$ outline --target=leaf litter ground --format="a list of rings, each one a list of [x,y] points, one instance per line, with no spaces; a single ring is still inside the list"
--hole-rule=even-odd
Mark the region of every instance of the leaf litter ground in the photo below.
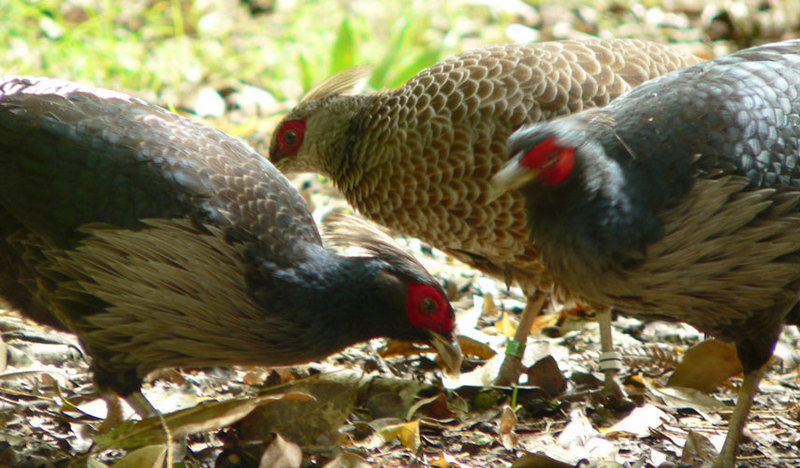
[[[404,344],[376,341],[356,346],[319,363],[280,369],[253,368],[165,370],[154,375],[144,393],[165,415],[174,440],[186,439],[186,445],[171,447],[170,456],[190,466],[272,466],[279,460],[286,466],[433,466],[438,467],[577,466],[652,466],[681,462],[695,467],[721,446],[740,380],[738,359],[730,346],[705,339],[690,326],[617,317],[614,323],[615,343],[625,359],[621,378],[628,395],[624,401],[609,401],[600,394],[602,374],[598,372],[599,337],[590,313],[563,309],[555,304],[535,324],[522,362],[526,367],[517,390],[491,385],[524,300],[520,291],[483,276],[415,240],[399,239],[445,284],[456,309],[466,360],[461,376],[442,376],[433,353]],[[0,321],[7,361],[0,377],[0,466],[64,466],[70,463],[110,464],[122,458],[136,466],[152,466],[166,457],[165,431],[157,419],[99,436],[95,433],[106,408],[96,395],[83,354],[74,336],[38,326],[8,311]],[[800,377],[800,334],[794,326],[786,328],[749,419],[740,461],[754,467],[800,465]],[[310,202],[318,219],[346,205],[322,179],[303,175],[294,181]],[[276,397],[257,397],[269,389]]]

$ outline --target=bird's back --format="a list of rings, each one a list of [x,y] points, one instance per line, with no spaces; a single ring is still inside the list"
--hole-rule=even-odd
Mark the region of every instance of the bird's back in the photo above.
[[[77,230],[88,223],[102,223],[124,228],[137,228],[141,219],[179,217],[219,226],[235,239],[259,243],[279,257],[292,249],[291,241],[319,243],[319,236],[305,203],[283,175],[268,162],[242,142],[223,133],[135,98],[105,90],[83,87],[64,81],[45,78],[11,77],[0,80],[0,205],[26,228],[48,237],[60,247],[70,247],[82,236]]]
[[[279,169],[316,170],[328,175],[360,213],[391,228],[419,238],[494,276],[538,286],[548,283],[534,250],[529,243],[522,198],[517,194],[508,194],[492,202],[488,202],[488,179],[506,161],[506,141],[510,133],[522,125],[602,105],[640,83],[663,73],[698,62],[698,58],[668,46],[637,40],[589,40],[500,45],[468,51],[445,60],[419,73],[401,88],[373,96],[341,96],[332,99],[315,90],[316,103],[304,101],[286,119],[303,118],[310,112],[306,141],[318,145],[312,132],[314,113],[332,112],[329,122],[337,122],[341,107],[356,107],[344,133],[324,126],[326,135],[340,135],[327,146],[325,142],[296,157],[277,162]]]
[[[663,166],[681,158],[701,172],[712,176],[719,171],[747,176],[753,187],[800,188],[800,168],[797,163],[800,156],[800,39],[746,50],[657,78],[631,91],[603,111],[613,120],[616,133],[614,139],[623,141],[627,149],[616,154],[629,154],[635,159],[640,156],[648,159],[654,169],[649,180],[642,181],[651,189],[658,179],[665,180],[671,168]]]
[[[90,321],[115,316],[102,314],[110,302],[131,303],[133,308],[151,314],[140,316],[140,331],[131,331],[118,324],[122,339],[102,338],[86,344],[93,350],[105,350],[115,341],[128,341],[126,333],[144,336],[162,329],[157,315],[175,304],[213,315],[224,309],[257,311],[250,302],[244,276],[247,265],[242,256],[245,248],[255,261],[291,265],[303,256],[308,246],[321,249],[320,236],[304,201],[283,175],[242,142],[223,133],[127,95],[48,78],[7,77],[0,80],[0,294],[16,308],[38,321],[80,332],[94,330],[113,333],[114,327]],[[152,356],[152,362],[169,362],[172,357]],[[111,291],[90,290],[96,286],[113,285]],[[229,297],[232,304],[217,299]],[[171,283],[158,282],[168,276]]]

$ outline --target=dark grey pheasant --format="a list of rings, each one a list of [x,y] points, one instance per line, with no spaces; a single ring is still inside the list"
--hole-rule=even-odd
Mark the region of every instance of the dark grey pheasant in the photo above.
[[[454,313],[441,287],[416,260],[385,240],[374,239],[366,246],[375,256],[342,257],[325,250],[306,203],[282,174],[245,144],[221,132],[126,95],[47,78],[9,77],[0,82],[0,294],[24,313],[76,332],[91,357],[95,380],[101,388],[126,396],[138,393],[144,375],[159,367],[245,364],[286,365],[321,358],[357,342],[381,336],[435,343],[452,367],[458,367],[461,355],[454,340]],[[342,229],[339,235],[354,239],[352,230]]]
[[[360,213],[396,231],[417,237],[490,275],[520,284],[531,298],[536,291],[550,289],[550,280],[529,240],[522,197],[512,192],[490,203],[488,179],[506,161],[506,139],[519,126],[592,107],[604,105],[633,86],[674,69],[696,63],[700,59],[678,49],[646,41],[620,39],[552,42],[500,45],[468,51],[445,60],[419,73],[401,88],[369,95],[346,95],[356,77],[347,73],[332,77],[305,96],[302,102],[285,117],[273,134],[269,156],[279,169],[290,172],[313,171],[328,176]],[[530,301],[528,310],[541,306],[543,297]]]
[[[514,158],[492,181],[502,192],[521,185],[526,201],[535,246],[558,287],[596,307],[618,306],[627,312],[647,317],[684,321],[713,336],[735,343],[746,374],[718,467],[732,467],[740,436],[762,373],[784,324],[800,322],[797,306],[800,285],[800,39],[754,48],[663,76],[642,85],[602,109],[589,111],[518,130],[509,141]]]

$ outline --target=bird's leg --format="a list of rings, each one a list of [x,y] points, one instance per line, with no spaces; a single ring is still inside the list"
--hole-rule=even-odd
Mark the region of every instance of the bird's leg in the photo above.
[[[101,398],[105,401],[107,409],[106,417],[97,429],[101,433],[106,433],[119,426],[123,420],[122,406],[119,396],[114,392],[106,390],[101,392]]]
[[[164,466],[172,466],[174,459],[184,456],[187,449],[186,443],[187,437],[185,436],[180,440],[173,440],[172,432],[163,414],[154,407],[139,389],[125,397],[126,402],[131,406],[142,419],[157,416],[161,424],[164,435],[166,449]]]
[[[522,366],[522,358],[524,354],[526,342],[535,318],[541,311],[547,296],[545,292],[538,290],[528,297],[527,302],[513,339],[509,341],[506,350],[506,355],[494,384],[501,385],[517,385]]]
[[[138,390],[125,397],[126,402],[134,409],[139,416],[143,419],[159,414],[158,410],[150,403],[142,393]]]
[[[105,402],[107,407],[107,416],[98,429],[101,433],[107,432],[119,426],[123,421],[123,415],[121,401],[120,397],[111,390],[101,391],[101,396]],[[125,400],[136,412],[143,419],[158,414],[158,412],[139,390],[125,397]]]
[[[763,375],[766,368],[766,363],[762,367],[745,373],[739,393],[736,406],[729,423],[727,435],[722,449],[719,455],[714,462],[713,468],[724,468],[733,467],[739,444],[741,437],[754,397],[758,390],[759,383]]]
[[[611,322],[612,314],[610,309],[599,311],[597,315],[600,334],[601,349],[600,362],[600,369],[604,372],[605,376],[603,394],[607,397],[611,397],[619,401],[625,399],[625,394],[621,384],[618,379],[617,375],[621,369],[621,357],[620,353],[614,351],[613,339]]]

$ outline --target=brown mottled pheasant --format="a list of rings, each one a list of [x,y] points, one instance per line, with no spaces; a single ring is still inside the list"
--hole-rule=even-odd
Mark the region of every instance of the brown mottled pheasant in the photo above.
[[[551,42],[526,45],[512,44],[476,49],[449,58],[419,73],[401,88],[369,95],[348,95],[358,75],[346,72],[330,78],[309,93],[275,130],[270,147],[270,158],[281,169],[288,172],[311,171],[327,175],[360,213],[392,229],[419,238],[486,273],[520,285],[530,297],[516,340],[524,342],[530,322],[541,307],[545,296],[535,291],[550,289],[550,280],[530,243],[522,196],[513,192],[489,202],[489,179],[507,159],[506,140],[511,133],[522,125],[605,104],[636,85],[661,74],[701,61],[697,58],[676,48],[644,41],[623,39]],[[499,380],[516,380],[518,359],[510,378],[502,376]],[[610,334],[605,335],[604,348],[610,348]]]

